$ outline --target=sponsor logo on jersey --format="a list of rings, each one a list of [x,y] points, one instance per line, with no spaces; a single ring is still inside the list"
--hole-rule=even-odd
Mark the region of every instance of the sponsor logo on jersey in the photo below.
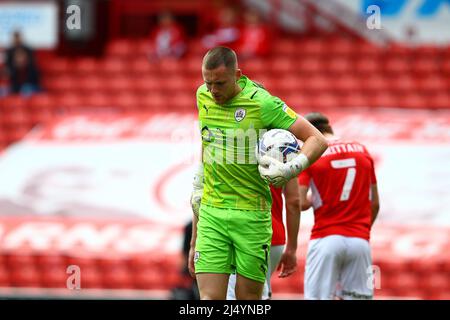
[[[235,115],[234,116],[236,121],[239,122],[243,120],[245,118],[246,114],[246,110],[242,108],[240,108],[235,111]]]
[[[296,116],[296,112],[291,109],[290,107],[285,104],[284,104],[282,108],[284,112],[290,116],[290,117],[295,119],[297,115]]]
[[[202,140],[206,142],[210,142],[213,141],[214,136],[210,129],[206,126],[202,128],[201,133]]]

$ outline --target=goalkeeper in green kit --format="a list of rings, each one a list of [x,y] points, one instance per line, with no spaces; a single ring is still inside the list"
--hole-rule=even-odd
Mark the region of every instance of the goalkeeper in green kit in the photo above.
[[[202,70],[204,84],[198,88],[196,95],[202,141],[202,162],[194,179],[194,188],[191,199],[193,211],[193,229],[189,259],[189,270],[192,276],[196,277],[201,299],[225,300],[229,275],[236,271],[236,299],[261,299],[262,291],[266,276],[272,232],[271,223],[271,197],[269,185],[281,186],[317,160],[327,148],[327,143],[322,134],[303,118],[299,116],[282,101],[242,74],[238,66],[235,51],[225,47],[216,47],[207,52],[203,59]],[[285,164],[265,156],[256,161],[255,147],[260,136],[266,131],[275,128],[290,130],[299,140],[304,142],[301,152],[296,158]]]

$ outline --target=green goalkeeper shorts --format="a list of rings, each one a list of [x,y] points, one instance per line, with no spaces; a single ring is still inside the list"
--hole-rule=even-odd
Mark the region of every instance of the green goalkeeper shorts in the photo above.
[[[208,206],[202,204],[200,208],[199,220],[197,226],[197,236],[194,260],[196,273],[223,273],[230,274],[235,271],[239,274],[247,278],[263,283],[265,282],[268,265],[268,260],[272,234],[272,220],[270,211],[257,211],[226,209]]]

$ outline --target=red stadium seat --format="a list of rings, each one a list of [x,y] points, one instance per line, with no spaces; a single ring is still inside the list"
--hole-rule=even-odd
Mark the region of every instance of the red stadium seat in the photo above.
[[[413,52],[414,57],[435,59],[436,57],[440,57],[444,56],[444,51],[439,48],[439,47],[431,45],[421,45],[417,47],[416,47],[414,51]]]
[[[20,96],[16,95],[11,95],[1,99],[0,103],[0,112],[8,112],[13,110],[15,111],[19,109],[25,110],[27,103],[28,100]]]
[[[35,267],[26,265],[27,266],[18,266],[12,269],[10,273],[10,282],[12,286],[17,287],[41,287],[40,271]]]
[[[409,62],[404,59],[400,58],[393,58],[387,60],[384,65],[384,71],[390,73],[395,74],[399,74],[409,72],[410,64]]]
[[[400,77],[389,80],[389,85],[390,89],[392,89],[396,91],[400,94],[407,93],[415,90],[415,82],[413,78],[409,76],[405,75],[400,76]]]
[[[142,111],[147,112],[167,112],[171,111],[170,105],[167,104],[167,99],[165,95],[164,96],[161,92],[155,91],[157,92],[151,92],[145,95],[141,96],[140,100],[139,98],[140,103],[140,107]]]
[[[206,52],[208,50],[203,46],[201,38],[197,38],[190,41],[189,49],[189,53],[193,56],[196,56],[200,58],[201,59]]]
[[[431,294],[442,292],[450,292],[450,286],[449,275],[444,273],[440,274],[439,273],[435,274],[430,272],[426,275],[422,275],[424,276],[421,278],[421,285],[422,289],[423,289]]]
[[[286,58],[284,59],[274,59],[269,63],[266,62],[266,68],[268,67],[271,71],[272,72],[278,74],[287,74],[292,73],[296,71],[296,62],[294,59]]]
[[[136,50],[134,55],[144,56],[148,56],[148,53],[150,48],[149,44],[149,40],[146,38],[142,38],[144,39],[140,39],[134,40],[134,44],[135,50]]]
[[[10,286],[9,271],[8,269],[1,265],[0,266],[0,287],[8,287]]]
[[[166,75],[171,74],[175,75],[179,74],[181,69],[183,68],[183,64],[179,61],[170,59],[171,60],[161,60],[158,64],[161,73],[162,72],[166,77]]]
[[[61,255],[57,253],[53,253],[49,252],[50,253],[45,253],[37,255],[35,258],[35,264],[42,270],[54,268],[58,268],[62,267],[65,271],[66,263],[66,258]]]
[[[11,126],[6,130],[5,134],[6,142],[7,140],[9,144],[10,143],[16,142],[22,139],[29,133],[32,128],[31,125],[13,125],[15,126]]]
[[[62,94],[58,96],[57,97],[57,104],[55,107],[58,111],[59,113],[64,112],[69,112],[72,110],[79,108],[83,104],[83,100],[81,96],[73,93],[65,93],[67,94]]]
[[[149,272],[135,273],[133,275],[133,286],[138,289],[154,289],[152,290],[159,289],[169,289],[171,288],[166,287],[165,278],[166,277],[161,274],[155,271],[147,271]]]
[[[306,57],[310,56],[308,57],[318,56],[326,54],[329,49],[328,46],[325,41],[317,39],[310,39],[312,40],[302,41],[291,41],[295,43],[296,43],[296,47],[295,52],[296,55],[303,55]]]
[[[174,75],[175,76],[165,77],[159,80],[161,83],[163,88],[169,92],[176,92],[183,91],[186,86],[185,81],[185,80],[182,76],[178,76]]]
[[[99,69],[100,72],[106,73],[112,75],[114,74],[123,75],[124,72],[130,71],[131,68],[128,63],[127,64],[124,60],[118,59],[113,59],[115,58],[111,59],[107,59],[103,60]]]
[[[437,94],[440,92],[446,92],[447,90],[447,86],[444,77],[432,76],[428,76],[430,77],[420,78],[418,80],[418,86],[420,90],[432,95]]]
[[[78,87],[79,83],[79,79],[76,78],[72,76],[66,75],[59,75],[61,76],[56,76],[51,78],[47,78],[46,81],[46,85],[49,91],[50,91],[70,92],[74,90],[73,89]]]
[[[353,48],[354,52],[360,59],[364,59],[371,60],[380,58],[381,54],[383,51],[383,49],[374,44],[367,42],[363,42],[358,44],[358,45]]]
[[[72,72],[76,72],[85,75],[90,73],[94,73],[98,68],[99,61],[97,59],[93,58],[79,58],[81,59],[77,59],[74,63],[74,66],[72,70]]]
[[[403,45],[396,43],[397,44],[393,44],[388,48],[387,49],[390,55],[394,57],[402,59],[403,58],[410,56],[413,50]]]
[[[345,95],[340,99],[340,103],[345,107],[367,107],[369,104],[369,100],[368,96],[356,92],[354,93],[349,93]]]
[[[135,42],[133,40],[127,39],[117,39],[112,41],[107,45],[106,50],[107,55],[114,56],[124,56],[126,57],[131,56],[135,56],[137,47]]]
[[[29,102],[29,106],[32,110],[32,112],[36,112],[40,110],[52,110],[52,107],[53,109],[55,103],[55,99],[54,95],[43,93],[45,94],[40,94],[34,95],[30,98]]]
[[[298,62],[297,68],[299,72],[306,74],[316,74],[322,71],[324,71],[323,62],[322,60],[316,57],[317,58],[309,58],[303,59]]]
[[[341,55],[349,57],[350,56],[354,54],[354,50],[356,46],[356,44],[354,40],[346,39],[340,39],[338,38],[326,43],[328,48],[328,52],[332,54],[334,56]]]
[[[123,267],[116,267],[104,270],[101,272],[102,276],[102,282],[104,288],[117,289],[130,289],[134,287],[134,283],[133,276],[127,268],[122,266]]]
[[[149,60],[145,57],[139,57],[129,62],[129,66],[130,70],[128,70],[134,74],[134,75],[139,76],[146,75],[150,75],[150,73],[154,74],[157,69],[159,72],[159,68],[154,64],[149,62]]]
[[[381,64],[378,59],[372,59],[364,57],[362,57],[355,62],[355,71],[365,76],[366,77],[369,75],[371,75],[381,71],[382,70],[381,65]]]
[[[181,112],[196,112],[197,110],[195,95],[196,94],[185,93],[181,93],[173,96],[171,100],[170,104],[172,107],[171,109],[180,111]]]
[[[90,288],[88,289],[97,288],[104,288],[102,273],[97,267],[95,267],[89,266],[91,267],[85,266],[87,267],[82,267],[80,268],[81,274],[81,288]]]
[[[368,76],[367,75],[361,77],[361,83],[362,89],[366,91],[370,91],[378,93],[385,90],[389,89],[388,82],[387,84],[387,79],[383,77],[378,75],[374,75]]]
[[[354,68],[352,61],[348,58],[335,58],[330,60],[326,67],[325,67],[327,71],[336,74],[343,74],[353,72]]]
[[[115,105],[119,107],[121,111],[128,112],[136,112],[140,111],[139,104],[139,97],[133,94],[125,93],[121,93],[123,94],[116,95],[113,99]]]
[[[95,258],[89,257],[68,256],[64,258],[66,262],[65,262],[67,266],[73,265],[77,265],[81,268],[97,268],[97,262]]]
[[[289,94],[293,92],[299,92],[297,91],[301,89],[306,87],[305,83],[307,80],[306,76],[305,78],[304,78],[293,75],[292,75],[288,73],[283,76],[279,78],[279,81],[275,82],[271,85],[267,84],[267,81],[261,81],[262,84],[270,90],[277,90],[275,91],[280,92],[285,93],[281,95]],[[260,80],[260,78],[257,79]]]
[[[240,67],[243,71],[246,74],[253,78],[259,74],[265,72],[267,68],[267,61],[265,61],[261,59],[253,59],[249,60],[244,61],[246,62],[241,63]],[[197,69],[201,62],[199,63],[198,64],[196,60]]]
[[[100,269],[101,271],[105,271],[115,269],[120,269],[127,268],[129,263],[128,262],[128,261],[123,258],[119,256],[120,257],[104,257],[97,259],[96,264]]]
[[[104,108],[109,107],[113,107],[114,105],[113,99],[110,95],[98,93],[95,93],[87,95],[83,98],[83,102],[82,107]]]
[[[403,289],[407,292],[409,290],[420,289],[420,278],[418,277],[413,273],[401,273],[397,274],[391,274],[390,279],[389,281],[384,281],[384,285],[392,289]],[[382,279],[382,286],[383,284],[383,277]]]
[[[276,56],[294,56],[298,53],[297,48],[297,47],[294,40],[293,42],[292,39],[286,39],[282,38],[280,39],[276,39],[272,44],[272,53]]]
[[[156,260],[150,257],[146,256],[138,256],[140,255],[133,257],[128,261],[129,268],[134,272],[138,273],[147,271],[153,269],[155,265],[159,264]]]
[[[52,264],[47,267],[40,269],[41,279],[42,286],[48,288],[67,288],[67,281],[70,280],[70,276],[74,273],[67,273],[67,266],[63,264],[57,265]],[[80,280],[83,281],[85,275],[84,270],[80,273]]]
[[[45,72],[42,73],[47,74],[64,74],[73,71],[73,67],[72,63],[68,59],[59,57],[54,57],[50,59],[45,59],[41,60],[39,64],[40,68]]]
[[[337,108],[342,107],[339,105],[339,101],[334,94],[325,93],[315,96],[313,100],[313,106],[318,109],[320,110],[332,108]]]
[[[148,75],[146,76],[142,76],[137,78],[132,81],[133,90],[135,90],[142,94],[150,93],[159,90],[163,88],[161,83],[158,77]]]
[[[398,106],[398,100],[396,96],[388,92],[381,92],[372,96],[368,101],[369,106],[375,107],[379,107],[383,108],[388,107],[394,107],[394,108]]]
[[[345,75],[345,76],[338,78],[335,79],[334,88],[335,90],[342,91],[342,93],[352,93],[358,91],[360,88],[360,83],[359,79],[353,76],[349,75]]]
[[[432,107],[429,101],[422,96],[416,93],[412,92],[402,96],[399,100],[399,106],[405,108],[412,108],[419,109]]]
[[[441,66],[441,70],[444,75],[450,76],[450,54],[447,59],[444,60]]]
[[[438,71],[438,66],[437,62],[433,59],[418,59],[414,61],[415,62],[411,65],[413,72],[414,72],[419,75],[428,75],[434,73]]]
[[[305,89],[308,91],[315,92],[322,92],[328,90],[329,90],[333,87],[333,83],[331,82],[330,82],[329,78],[323,76],[315,75],[316,76],[311,76],[308,80],[304,82]]]
[[[27,126],[31,125],[31,120],[30,118],[29,111],[22,107],[13,108],[9,105],[1,111],[0,112],[0,125],[3,124],[4,126],[8,126],[12,127],[17,126]]]
[[[123,76],[118,76],[112,78],[104,83],[104,87],[113,92],[124,91],[129,91],[134,88],[133,87],[133,79],[129,77]]]
[[[202,57],[198,56],[191,56],[184,58],[186,59],[183,65],[182,69],[187,73],[195,75],[201,75],[201,71]],[[245,74],[245,65],[243,70]]]
[[[431,108],[435,108],[450,109],[450,94],[443,91],[431,96],[429,99],[427,106]]]

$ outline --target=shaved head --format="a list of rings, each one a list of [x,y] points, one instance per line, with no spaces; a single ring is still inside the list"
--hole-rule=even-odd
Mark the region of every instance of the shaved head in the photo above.
[[[203,59],[203,68],[207,70],[212,70],[217,68],[223,65],[227,69],[232,71],[236,70],[237,66],[237,58],[236,54],[232,49],[225,47],[215,47],[207,52]]]

